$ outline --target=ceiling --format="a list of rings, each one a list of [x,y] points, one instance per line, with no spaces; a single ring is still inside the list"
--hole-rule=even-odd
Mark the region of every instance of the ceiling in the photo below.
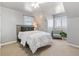
[[[39,5],[41,7],[37,8],[36,8],[31,11],[26,10],[25,5],[28,5],[29,4],[34,2],[3,2],[0,4],[4,7],[10,8],[16,10],[21,11],[24,15],[28,15],[32,16],[41,14],[46,15],[52,14],[56,14],[55,10],[56,6],[57,6],[61,3],[59,2],[46,2]],[[26,6],[26,7],[27,7],[28,6]]]
[[[41,14],[46,16],[47,15],[61,14],[66,15],[70,17],[78,17],[79,15],[79,9],[78,5],[79,7],[79,2],[64,2],[62,3],[64,7],[65,11],[63,12],[62,8],[57,9],[57,11],[62,11],[57,13],[56,10],[57,6],[61,5],[61,2],[46,2],[39,5],[40,7],[39,8],[35,8],[35,10],[33,7],[32,11],[30,11],[26,10],[25,6],[28,7],[26,6],[30,4],[34,2],[1,2],[0,4],[1,6],[9,8],[20,11],[25,15],[32,16],[36,15],[40,15]]]
[[[64,2],[63,4],[66,11],[66,15],[69,17],[79,17],[79,2]]]

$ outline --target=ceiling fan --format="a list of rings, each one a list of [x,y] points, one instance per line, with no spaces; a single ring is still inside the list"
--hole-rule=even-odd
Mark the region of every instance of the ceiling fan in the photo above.
[[[25,9],[29,11],[34,11],[32,10],[36,9],[40,7],[40,4],[46,3],[44,2],[28,2],[30,3],[25,3]]]

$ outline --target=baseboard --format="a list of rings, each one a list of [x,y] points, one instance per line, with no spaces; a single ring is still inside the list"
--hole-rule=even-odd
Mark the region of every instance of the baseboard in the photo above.
[[[16,43],[16,41],[9,41],[11,42],[2,43],[1,46],[8,45],[9,44]]]
[[[69,43],[67,44],[73,47],[79,48],[79,45],[71,44],[73,43]]]

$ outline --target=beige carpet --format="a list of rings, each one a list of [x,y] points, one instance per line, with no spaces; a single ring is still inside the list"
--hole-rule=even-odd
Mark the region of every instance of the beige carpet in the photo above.
[[[22,47],[17,43],[12,44],[4,46],[1,48],[0,47],[1,52],[0,52],[2,56],[30,56],[34,55],[39,56],[79,56],[79,49],[77,48],[72,47],[67,44],[66,41],[62,40],[54,40],[52,44],[52,46],[48,46],[38,49],[36,53],[34,54],[32,54],[29,48],[24,48]]]

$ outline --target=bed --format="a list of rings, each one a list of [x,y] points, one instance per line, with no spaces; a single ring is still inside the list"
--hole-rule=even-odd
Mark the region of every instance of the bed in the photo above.
[[[24,46],[26,45],[26,42],[28,44],[30,49],[32,52],[33,53],[35,53],[36,52],[38,48],[49,45],[51,45],[53,41],[50,33],[45,32],[41,31],[25,31],[23,32],[19,32],[18,34],[18,38],[22,40],[21,41],[20,43]]]

